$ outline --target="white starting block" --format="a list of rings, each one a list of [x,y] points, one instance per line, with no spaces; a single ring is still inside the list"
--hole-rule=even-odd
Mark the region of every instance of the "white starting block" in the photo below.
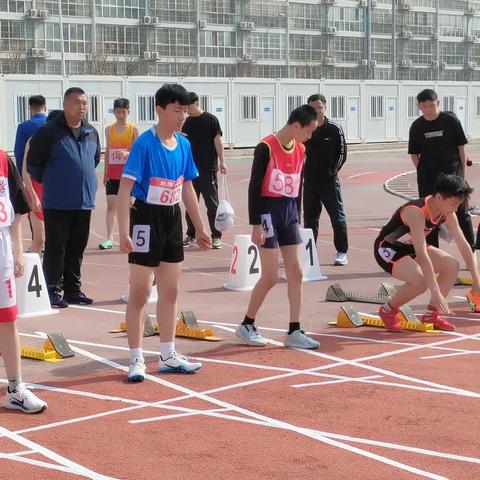
[[[24,275],[15,279],[16,296],[16,300],[19,318],[25,318],[59,313],[58,310],[52,309],[51,306],[46,283],[40,258],[37,253],[24,253]]]
[[[252,290],[259,279],[261,275],[261,267],[259,251],[256,245],[252,243],[250,235],[236,235],[233,247],[229,271],[228,280],[224,287],[230,290],[237,291],[247,291]]]
[[[158,298],[158,294],[156,286],[156,280],[154,277],[153,285],[151,291],[150,296],[147,303],[153,303],[157,302]],[[125,302],[123,303],[128,303],[129,295],[129,290],[127,293],[121,296],[121,301]]]
[[[314,281],[328,279],[321,272],[316,244],[314,238],[312,229],[299,228],[302,239],[301,252],[301,259],[303,275],[303,281]]]

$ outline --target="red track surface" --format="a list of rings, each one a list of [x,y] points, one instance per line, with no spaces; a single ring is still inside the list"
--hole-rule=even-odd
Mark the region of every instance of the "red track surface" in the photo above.
[[[377,231],[401,200],[384,193],[382,184],[390,176],[411,169],[405,154],[381,152],[352,155],[341,174],[351,242],[348,267],[332,267],[333,247],[328,219],[323,215],[318,249],[323,273],[330,277],[325,281],[304,284],[303,328],[316,334],[322,345],[317,352],[292,351],[280,347],[288,320],[286,285],[282,280],[271,293],[257,319],[263,335],[274,342],[261,350],[239,344],[232,332],[244,314],[250,293],[224,290],[234,235],[248,232],[246,206],[249,159],[233,159],[230,165],[230,193],[238,216],[236,229],[226,235],[223,250],[187,250],[179,308],[194,310],[204,326],[212,326],[224,342],[212,343],[178,339],[178,350],[204,360],[204,369],[192,376],[156,374],[158,337],[145,338],[151,376],[141,385],[127,384],[123,370],[128,362],[125,334],[109,334],[123,319],[124,305],[118,300],[127,287],[127,258],[116,251],[100,252],[95,248],[104,232],[104,193],[101,189],[83,269],[84,291],[97,300],[91,308],[69,308],[54,316],[19,320],[23,344],[40,345],[42,341],[35,332],[62,331],[76,350],[76,357],[54,364],[23,360],[24,377],[45,390],[38,393],[49,402],[49,410],[40,416],[28,416],[0,409],[0,479],[29,479],[114,478],[125,479],[348,479],[402,479],[425,478],[480,479],[479,432],[480,315],[471,314],[461,299],[465,287],[455,288],[450,297],[457,318],[457,332],[432,335],[409,332],[394,334],[371,328],[341,330],[325,325],[335,319],[339,305],[323,302],[328,284],[340,282],[346,290],[374,292],[386,277],[376,265],[370,249]],[[480,177],[477,165],[468,170],[473,186]],[[357,304],[360,311],[375,312],[375,305]],[[412,307],[421,311],[426,297]]]

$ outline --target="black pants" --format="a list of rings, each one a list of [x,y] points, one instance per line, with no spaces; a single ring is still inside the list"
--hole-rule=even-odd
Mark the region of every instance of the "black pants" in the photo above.
[[[322,210],[322,206],[325,206],[330,219],[334,235],[334,244],[337,252],[347,253],[348,249],[348,241],[346,217],[344,211],[341,189],[339,180],[335,177],[330,182],[312,185],[305,183],[303,189],[304,227],[312,229],[315,241],[317,240],[320,214]]]
[[[467,207],[467,203],[466,201],[461,204],[456,213],[459,225],[467,241],[473,250],[475,247],[475,241],[471,217],[468,212]],[[417,181],[419,197],[423,198],[433,193],[435,183],[439,174],[435,175],[430,172],[423,172],[417,171]],[[436,230],[428,236],[428,244],[438,248],[439,246],[438,230]]]
[[[44,209],[45,239],[45,250],[43,260],[43,268],[49,292],[61,292],[61,281],[63,276],[63,289],[65,294],[74,296],[80,292],[81,284],[81,267],[83,256],[89,238],[91,210],[62,210]]]
[[[207,209],[207,215],[210,227],[212,238],[221,238],[221,232],[215,229],[215,218],[218,206],[218,188],[217,171],[207,171],[205,172],[199,172],[199,177],[193,180],[193,186],[197,195],[197,199],[199,199],[201,194],[203,198]],[[195,228],[187,212],[186,214],[187,230],[186,234],[191,237],[195,237]]]

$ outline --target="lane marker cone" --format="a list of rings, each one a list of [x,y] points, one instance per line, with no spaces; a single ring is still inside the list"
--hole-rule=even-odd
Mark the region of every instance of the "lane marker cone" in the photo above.
[[[51,306],[46,283],[40,258],[37,253],[24,253],[24,275],[15,279],[16,296],[16,300],[18,311],[18,318],[26,318],[54,314],[58,313],[58,310],[52,309]]]
[[[227,283],[224,287],[230,290],[237,291],[247,291],[252,290],[259,279],[261,275],[261,267],[259,251],[256,245],[252,243],[250,235],[236,235],[232,251],[229,273]]]
[[[322,275],[320,267],[318,254],[314,238],[312,229],[299,228],[302,239],[301,254],[301,260],[303,275],[303,281],[315,281],[327,279],[327,276]]]

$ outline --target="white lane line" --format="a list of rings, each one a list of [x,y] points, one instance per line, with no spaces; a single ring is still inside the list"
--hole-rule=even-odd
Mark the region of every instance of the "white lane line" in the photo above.
[[[450,357],[465,355],[480,354],[480,351],[471,351],[469,352],[461,352],[445,354],[444,354],[425,356],[419,357],[422,359],[436,359]]]
[[[0,425],[0,434],[11,440],[44,456],[56,462],[61,465],[70,469],[70,473],[72,473],[86,477],[95,480],[114,480],[114,477],[104,476],[68,459],[41,445],[23,437],[11,431]],[[22,457],[18,457],[24,460],[29,460]]]
[[[53,470],[60,471],[71,474],[75,473],[69,468],[65,467],[59,465],[36,460],[30,458],[26,458],[17,454],[8,454],[0,453],[0,459],[9,460],[27,464],[34,466],[41,467]],[[49,476],[48,478],[54,478]]]
[[[36,452],[32,450],[23,450],[25,451],[20,451],[8,454],[8,455],[21,456],[33,454],[37,453]]]
[[[230,408],[219,408],[217,409],[196,410],[194,409],[183,409],[187,412],[181,413],[161,416],[155,417],[155,421],[161,421],[174,419],[186,417],[203,415],[210,416],[215,416],[212,414],[216,414],[230,411]],[[127,422],[132,424],[139,423],[144,423],[144,420],[131,420]],[[178,407],[179,410],[182,410],[182,407]]]
[[[321,386],[328,385],[345,383],[352,382],[358,382],[362,383],[367,380],[371,380],[381,378],[383,377],[380,375],[370,375],[372,376],[358,377],[353,377],[344,379],[334,380],[329,380],[322,382],[318,382],[303,384],[295,384],[290,386],[294,388],[299,388],[308,386]]]
[[[388,458],[329,438],[283,421],[271,418],[241,407],[222,401],[210,396],[196,392],[190,389],[156,377],[147,374],[145,378],[154,382],[200,399],[231,410],[243,415],[275,425],[330,445],[388,465],[403,470],[428,478],[436,480],[445,480],[445,477],[398,462]],[[77,347],[73,347],[77,352],[92,359],[109,366],[127,372],[127,368],[107,359]]]
[[[347,180],[371,174],[377,173],[377,171],[368,171],[370,172],[365,172],[353,175],[346,177],[346,181]]]

